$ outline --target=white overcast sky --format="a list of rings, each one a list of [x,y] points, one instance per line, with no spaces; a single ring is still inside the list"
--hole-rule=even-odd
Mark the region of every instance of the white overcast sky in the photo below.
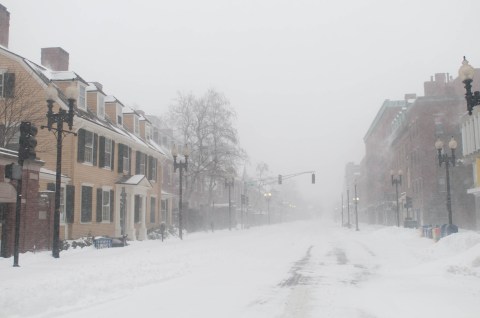
[[[11,14],[9,49],[39,64],[41,47],[60,46],[70,53],[70,68],[88,81],[97,81],[103,84],[106,93],[114,95],[126,104],[135,104],[148,113],[160,115],[166,111],[179,91],[202,95],[209,87],[224,93],[237,111],[241,144],[247,150],[253,168],[260,160],[268,164],[273,175],[312,170],[317,171],[317,184],[311,187],[308,176],[296,180],[309,195],[339,201],[346,162],[353,161],[359,163],[364,154],[363,138],[384,99],[402,99],[405,93],[423,94],[423,83],[436,73],[449,73],[455,76],[464,54],[474,66],[480,64],[480,18],[480,0],[427,0],[423,1],[353,0],[344,1],[226,0],[127,1],[119,0],[0,0]]]

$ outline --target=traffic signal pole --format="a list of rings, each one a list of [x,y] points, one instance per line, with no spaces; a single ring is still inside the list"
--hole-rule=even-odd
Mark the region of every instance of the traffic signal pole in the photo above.
[[[20,228],[22,193],[23,165],[25,160],[35,160],[36,158],[35,148],[37,144],[35,137],[38,131],[36,127],[30,122],[22,121],[20,125],[20,133],[18,155],[18,162],[20,166],[20,175],[17,180],[16,189],[17,195],[16,200],[15,223],[14,250],[14,267],[19,267],[19,248]],[[13,170],[12,172],[12,178],[13,176]]]

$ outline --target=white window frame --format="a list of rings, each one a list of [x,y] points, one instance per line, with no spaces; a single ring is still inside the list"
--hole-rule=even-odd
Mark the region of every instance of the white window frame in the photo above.
[[[79,84],[79,94],[77,106],[82,109],[86,110],[86,86]]]
[[[118,126],[123,126],[123,118],[122,107],[121,105],[117,103],[116,108],[116,112],[117,118],[116,118]]]
[[[147,175],[146,167],[147,167],[146,161],[146,157],[147,157],[145,154],[140,152],[139,158],[136,159],[140,159],[139,168],[139,173],[145,175]]]
[[[129,149],[131,149],[127,146],[125,146],[122,156],[123,156],[123,170],[124,172],[128,172],[130,167],[130,153]]]
[[[139,135],[139,120],[138,116],[134,114],[134,133],[137,135]]]
[[[108,189],[102,189],[102,223],[109,223],[111,222],[110,217],[110,207],[112,200],[112,198],[110,198],[110,190]],[[106,198],[108,198],[108,202],[106,202]]]
[[[156,181],[157,179],[157,160],[153,160],[151,161],[152,163],[152,167],[150,168],[152,172],[152,177],[153,179],[149,181]]]
[[[101,93],[99,92],[97,95],[97,116],[100,118],[104,119],[105,117],[105,96]]]
[[[84,162],[88,163],[93,164],[94,141],[94,133],[90,131],[86,130],[85,131],[85,143],[84,148],[85,146],[84,157]],[[91,136],[91,140],[89,144],[87,141],[87,136]]]
[[[147,140],[152,139],[152,129],[150,125],[146,123],[145,126],[145,136]]]
[[[65,204],[66,200],[65,195],[66,197],[66,191],[65,186],[61,186],[60,189],[60,208],[59,206],[60,214],[60,222],[61,224],[65,224],[66,209],[66,205]]]

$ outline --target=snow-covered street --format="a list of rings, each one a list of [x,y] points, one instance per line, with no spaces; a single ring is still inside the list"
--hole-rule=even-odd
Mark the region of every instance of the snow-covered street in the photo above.
[[[258,227],[242,230],[208,232],[188,234],[183,241],[173,238],[133,243],[125,248],[97,249],[90,247],[62,252],[60,260],[52,258],[49,252],[20,255],[20,268],[12,268],[12,259],[0,259],[0,317],[139,317],[147,315],[170,317],[384,317],[480,317],[480,234],[466,231],[449,236],[437,242],[420,237],[417,230],[398,228],[361,225],[359,232],[322,220],[312,220]]]

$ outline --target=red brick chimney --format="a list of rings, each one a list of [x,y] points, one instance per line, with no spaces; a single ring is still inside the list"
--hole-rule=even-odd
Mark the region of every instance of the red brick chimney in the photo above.
[[[9,28],[10,14],[4,6],[0,4],[0,45],[4,46],[4,47],[8,48],[9,36]]]
[[[69,65],[69,53],[63,49],[59,47],[51,47],[47,48],[41,48],[41,64],[45,67],[53,71],[68,71]]]

